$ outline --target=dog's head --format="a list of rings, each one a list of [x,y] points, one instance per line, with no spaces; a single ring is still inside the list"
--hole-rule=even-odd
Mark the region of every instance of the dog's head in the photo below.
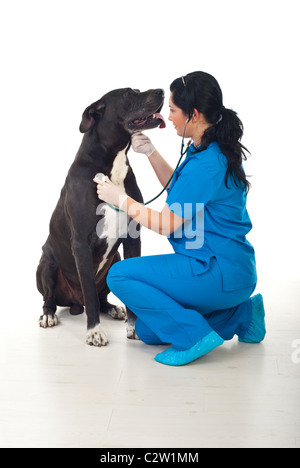
[[[111,91],[98,101],[87,107],[83,114],[80,126],[80,132],[85,133],[95,131],[103,138],[109,133],[109,137],[113,138],[117,135],[127,135],[128,141],[133,133],[158,127],[165,128],[165,122],[160,112],[164,102],[164,91],[161,89],[150,90],[143,92],[129,88]]]

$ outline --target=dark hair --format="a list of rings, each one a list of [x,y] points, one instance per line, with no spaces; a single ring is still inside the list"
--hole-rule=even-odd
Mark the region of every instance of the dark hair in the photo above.
[[[174,104],[182,110],[191,119],[195,108],[203,114],[207,122],[212,125],[203,134],[200,147],[195,152],[200,152],[206,149],[213,142],[218,142],[222,152],[226,157],[228,162],[228,166],[225,177],[225,184],[228,188],[228,178],[230,174],[237,188],[242,181],[247,192],[251,186],[245,175],[242,165],[243,160],[248,160],[245,151],[250,153],[240,142],[243,135],[243,125],[236,112],[223,106],[223,97],[221,89],[216,79],[210,74],[203,72],[194,72],[182,77],[174,80],[170,87]]]

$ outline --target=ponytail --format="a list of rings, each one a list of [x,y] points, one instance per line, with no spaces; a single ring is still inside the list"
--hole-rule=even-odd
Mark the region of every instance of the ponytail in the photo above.
[[[247,160],[246,152],[250,153],[240,142],[243,135],[243,125],[236,112],[223,106],[223,98],[221,89],[216,79],[210,74],[203,72],[195,72],[189,74],[184,77],[176,79],[171,85],[170,89],[172,93],[173,102],[187,115],[191,117],[195,108],[204,115],[207,122],[212,125],[203,133],[200,147],[196,149],[196,152],[200,152],[208,148],[209,144],[213,142],[217,142],[222,152],[226,157],[228,164],[227,170],[225,176],[225,184],[228,188],[228,179],[230,175],[238,188],[242,182],[247,193],[251,185],[247,179],[242,164],[243,160]]]
[[[243,124],[234,111],[223,107],[221,110],[219,120],[205,131],[202,138],[200,151],[206,150],[210,143],[217,141],[222,152],[226,157],[228,164],[227,170],[225,176],[225,184],[228,188],[228,179],[230,175],[238,188],[241,182],[244,184],[247,194],[251,186],[250,182],[247,179],[242,165],[243,160],[247,160],[246,152],[250,154],[246,147],[242,145],[240,141],[243,135]]]

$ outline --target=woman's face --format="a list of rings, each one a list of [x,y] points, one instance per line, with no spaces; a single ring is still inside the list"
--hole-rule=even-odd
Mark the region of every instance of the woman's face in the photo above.
[[[182,136],[186,122],[188,118],[188,115],[184,114],[184,112],[180,108],[175,105],[172,99],[172,94],[170,95],[169,104],[170,112],[168,120],[172,122],[177,132],[178,136]],[[189,138],[188,131],[188,127],[187,125],[185,137]]]
[[[188,119],[188,115],[183,112],[181,108],[177,107],[174,103],[172,99],[172,95],[171,93],[169,102],[170,112],[168,120],[173,122],[175,128],[177,132],[178,136],[182,136],[186,124],[185,138],[191,138],[197,147],[201,144],[201,140],[205,130],[211,126],[207,121],[204,115],[197,110],[198,109],[194,109],[192,117],[186,125]]]

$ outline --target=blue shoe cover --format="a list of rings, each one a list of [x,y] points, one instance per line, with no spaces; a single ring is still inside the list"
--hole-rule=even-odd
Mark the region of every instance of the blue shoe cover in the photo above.
[[[266,333],[265,318],[265,313],[262,295],[258,294],[251,298],[252,312],[252,320],[248,329],[244,337],[239,337],[239,342],[252,343],[259,343],[263,341],[265,337]]]
[[[195,345],[188,349],[183,351],[177,350],[173,347],[170,348],[156,355],[155,360],[160,363],[172,366],[181,366],[189,363],[203,356],[224,343],[224,341],[216,332],[212,331],[206,336],[197,342]]]

